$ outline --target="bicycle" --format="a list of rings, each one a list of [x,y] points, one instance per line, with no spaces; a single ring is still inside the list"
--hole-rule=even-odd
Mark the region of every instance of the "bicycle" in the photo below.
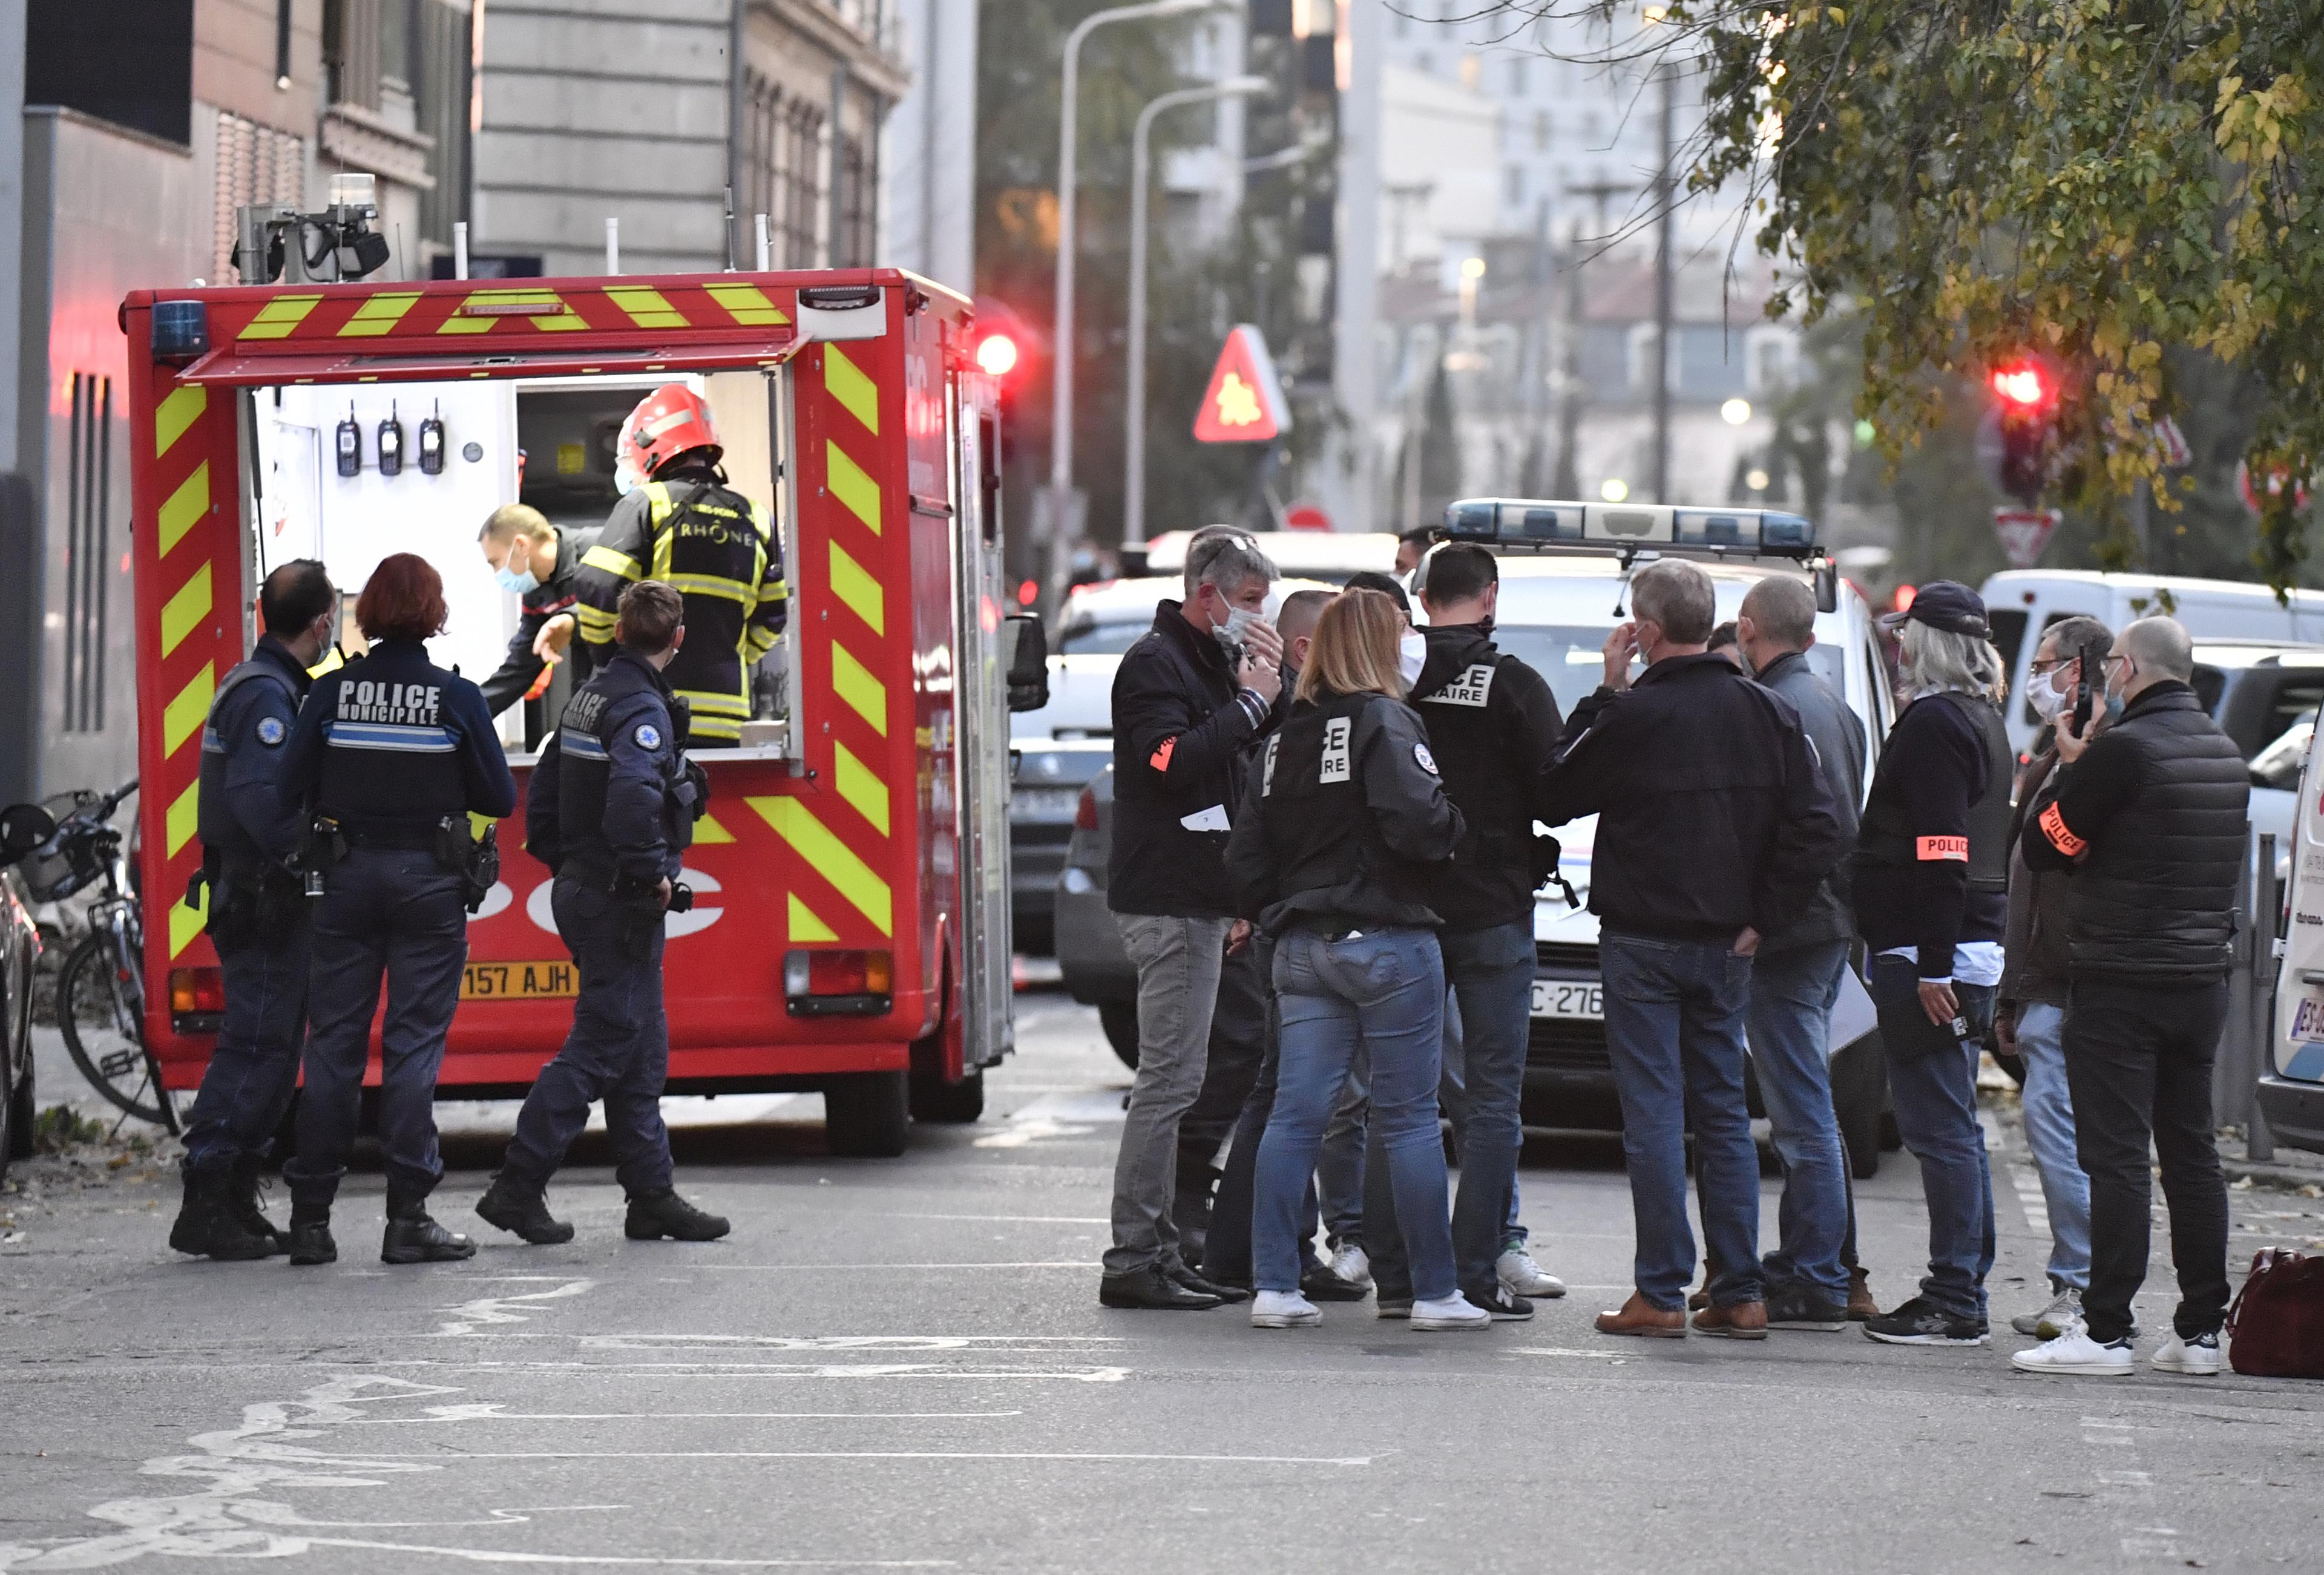
[[[146,991],[142,909],[123,832],[110,823],[114,815],[139,786],[134,778],[110,795],[78,794],[51,836],[21,861],[29,885],[40,902],[61,901],[96,885],[100,888],[87,911],[88,934],[67,953],[55,989],[57,1017],[68,1053],[88,1082],[115,1108],[177,1133],[180,1130],[177,1112],[145,1037]]]

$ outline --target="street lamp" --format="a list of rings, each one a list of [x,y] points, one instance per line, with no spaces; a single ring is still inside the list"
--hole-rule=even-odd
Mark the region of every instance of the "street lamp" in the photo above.
[[[1149,219],[1148,200],[1151,125],[1161,113],[1184,105],[1264,93],[1273,85],[1265,77],[1245,75],[1207,86],[1167,92],[1147,104],[1134,124],[1128,343],[1128,382],[1125,424],[1125,491],[1123,539],[1126,545],[1146,540],[1144,523],[1147,280]]]
[[[1058,248],[1053,367],[1051,579],[1061,585],[1066,563],[1065,541],[1072,489],[1074,265],[1078,56],[1084,41],[1098,27],[1114,23],[1163,18],[1214,10],[1240,10],[1241,0],[1148,0],[1094,12],[1070,31],[1064,44],[1061,82],[1062,97],[1058,180]]]

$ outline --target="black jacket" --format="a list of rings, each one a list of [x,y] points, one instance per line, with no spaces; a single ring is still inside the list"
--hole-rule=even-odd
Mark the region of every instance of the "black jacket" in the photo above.
[[[567,703],[556,731],[546,741],[534,771],[527,813],[527,851],[557,873],[569,861],[586,877],[602,883],[620,875],[648,882],[679,875],[681,852],[690,844],[696,807],[696,788],[687,778],[665,677],[644,659],[618,647],[606,663]]]
[[[2236,884],[2244,868],[2248,831],[2249,773],[2237,748],[2216,725],[2188,685],[2166,679],[2140,693],[2074,765],[2061,769],[2057,797],[2027,823],[2020,843],[2029,870],[2074,870],[2069,898],[2069,971],[2075,984],[2103,981],[2164,987],[2206,985],[2223,978],[2230,961]]]
[[[1563,728],[1553,693],[1542,677],[1520,659],[1497,650],[1489,623],[1427,628],[1427,658],[1410,700],[1426,724],[1426,740],[1443,773],[1444,792],[1461,811],[1467,827],[1453,863],[1438,869],[1429,899],[1447,930],[1462,931],[1532,919],[1535,891],[1555,867],[1556,842],[1533,834],[1535,787],[1554,762]]]
[[[1462,835],[1463,820],[1446,795],[1419,717],[1403,703],[1369,693],[1297,705],[1265,748],[1259,771],[1246,790],[1226,857],[1239,910],[1273,935],[1296,924],[1328,930],[1375,926],[1435,927],[1441,920],[1429,906],[1431,890]]]
[[[488,707],[495,716],[523,698],[546,665],[533,651],[533,644],[543,625],[552,617],[571,612],[577,618],[576,585],[584,556],[595,545],[600,532],[595,529],[575,530],[557,527],[558,552],[549,577],[521,596],[520,622],[500,668],[479,686]],[[595,665],[595,648],[576,636],[565,650],[575,687],[586,682]]]
[[[1543,779],[1539,817],[1553,826],[1591,813],[1599,815],[1591,879],[1591,908],[1611,931],[1688,940],[1731,938],[1747,926],[1768,935],[1794,924],[1845,850],[1837,817],[1795,712],[1783,698],[1739,674],[1723,657],[1706,654],[1666,658],[1647,668],[1627,693],[1602,688],[1575,706],[1558,762]]]
[[[282,791],[288,742],[300,703],[312,685],[308,673],[281,640],[270,633],[260,636],[247,661],[228,672],[211,704],[202,733],[197,823],[206,853],[215,854],[226,879],[245,879],[263,867],[280,867],[299,851],[305,823],[298,803]]]
[[[1755,675],[1758,682],[1793,705],[1812,746],[1846,846],[1854,843],[1864,792],[1865,725],[1839,694],[1816,673],[1803,653],[1786,652]],[[1851,938],[1855,933],[1849,905],[1845,861],[1821,883],[1799,919],[1778,934],[1765,937],[1759,953],[1763,954]]]
[[[1996,995],[1998,1002],[2015,1006],[2035,1001],[2064,1008],[2069,1002],[2070,990],[2068,953],[2070,870],[2034,870],[2025,862],[2022,843],[2024,828],[2054,800],[2058,787],[2058,758],[2052,749],[2037,755],[2019,777],[2012,826],[2008,909],[2005,933],[2006,967]]]
[[[1111,691],[1116,798],[1108,866],[1108,905],[1116,913],[1189,917],[1229,917],[1233,910],[1223,862],[1231,813],[1241,802],[1250,748],[1268,723],[1270,708],[1255,691],[1239,691],[1224,649],[1212,634],[1187,622],[1177,601],[1160,601],[1152,628],[1121,659]]]
[[[455,672],[433,667],[423,642],[391,638],[374,643],[367,654],[316,679],[303,703],[285,751],[281,778],[285,798],[337,820],[351,839],[411,847],[431,847],[438,821],[463,811],[499,818],[512,813],[517,791],[478,686]]]
[[[2003,940],[2006,918],[2006,842],[2009,751],[2000,720],[1987,703],[1967,696],[1930,694],[1914,700],[1898,717],[1884,748],[1858,834],[1849,876],[1858,928],[1873,953],[1914,947],[1919,978],[1941,981],[1953,977],[1957,944],[1963,942]],[[1988,881],[1974,880],[1976,861],[1990,860],[1996,872]]]

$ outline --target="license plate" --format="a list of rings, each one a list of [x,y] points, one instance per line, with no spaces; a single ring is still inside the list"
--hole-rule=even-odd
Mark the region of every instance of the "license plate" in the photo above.
[[[1060,824],[1074,821],[1078,806],[1081,789],[1062,788],[1018,788],[1012,792],[1010,809],[1011,818],[1028,823]]]
[[[578,981],[577,966],[568,960],[514,962],[475,962],[465,965],[460,997],[461,1000],[571,999],[577,994]]]
[[[2324,1043],[2324,998],[2310,996],[2301,999],[2296,1009],[2289,1032],[2290,1038],[2310,1043]]]
[[[1602,982],[1595,981],[1582,981],[1538,979],[1532,981],[1531,1015],[1536,1018],[1603,1021]]]

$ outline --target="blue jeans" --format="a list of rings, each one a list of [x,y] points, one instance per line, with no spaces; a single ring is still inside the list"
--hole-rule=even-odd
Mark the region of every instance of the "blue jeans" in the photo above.
[[[670,1189],[674,1165],[659,1102],[667,1077],[669,1042],[663,984],[664,927],[653,925],[644,956],[636,955],[624,944],[625,914],[603,889],[567,871],[555,879],[551,907],[560,937],[577,965],[580,981],[572,1028],[557,1055],[542,1068],[521,1109],[503,1170],[536,1186],[546,1184],[586,1127],[592,1102],[603,1101],[616,1178],[631,1197]]]
[[[1346,1085],[1326,1128],[1316,1178],[1323,1227],[1334,1249],[1343,1243],[1363,1246],[1369,1072],[1360,1046]]]
[[[1253,1229],[1254,1282],[1262,1291],[1296,1291],[1305,1253],[1297,1231],[1323,1130],[1360,1043],[1370,1055],[1371,1125],[1383,1145],[1418,1298],[1432,1301],[1453,1294],[1456,1285],[1447,1207],[1449,1183],[1435,1118],[1445,975],[1435,935],[1414,928],[1385,928],[1337,941],[1296,927],[1277,939],[1274,970],[1281,1027],[1277,1100],[1259,1150]]]
[[[2026,1074],[2022,1094],[2022,1116],[2028,1146],[2043,1193],[2052,1243],[2047,1271],[2054,1290],[2088,1288],[2090,1267],[2090,1181],[2081,1168],[2077,1152],[2076,1123],[2062,1047],[2065,1012],[2062,1007],[2031,1001],[2019,1009],[2015,1043]]]
[[[310,949],[309,926],[302,919],[279,936],[217,945],[225,996],[224,1019],[188,1121],[185,1142],[189,1168],[205,1171],[227,1169],[242,1158],[255,1159],[266,1154],[293,1096],[306,1028]]]
[[[1748,1016],[1751,1053],[1784,1177],[1779,1213],[1779,1246],[1763,1260],[1769,1281],[1802,1283],[1844,1302],[1849,1281],[1840,1257],[1849,1214],[1846,1163],[1833,1105],[1827,1055],[1831,1012],[1848,964],[1848,943],[1836,941],[1754,957]]]
[[[1996,1257],[1995,1221],[1983,1129],[1978,1122],[1975,1082],[1978,1045],[1992,1018],[1993,989],[1954,981],[1953,989],[1969,1034],[1965,1042],[1948,1026],[1932,1025],[1921,1005],[1915,962],[1905,956],[1873,958],[1872,983],[1900,1134],[1920,1164],[1930,1222],[1930,1271],[1921,1283],[1921,1297],[1952,1317],[1985,1321],[1987,1312],[1985,1280]]]
[[[1670,940],[1600,931],[1607,1039],[1620,1102],[1637,1238],[1634,1278],[1638,1292],[1659,1310],[1683,1310],[1697,1257],[1688,1215],[1684,1131],[1692,1119],[1702,1184],[1705,1245],[1720,1271],[1711,1285],[1711,1301],[1721,1307],[1764,1299],[1764,1276],[1757,1251],[1758,1166],[1744,1092],[1745,1015],[1750,991],[1752,959],[1731,952],[1729,942]]]

